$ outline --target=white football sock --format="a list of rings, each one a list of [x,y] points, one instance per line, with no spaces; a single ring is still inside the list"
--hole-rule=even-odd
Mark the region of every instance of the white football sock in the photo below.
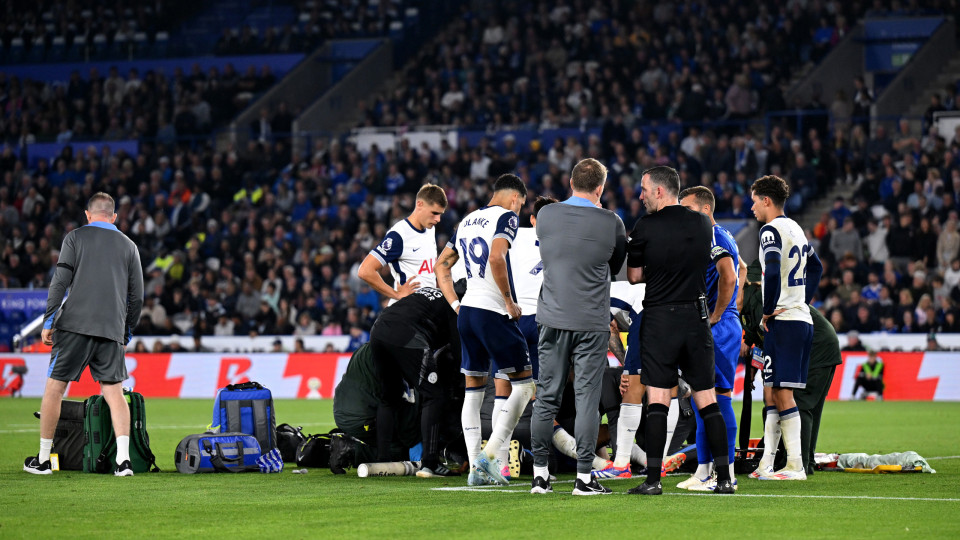
[[[564,455],[573,459],[577,459],[577,450],[575,438],[559,426],[555,426],[552,441],[555,447]]]
[[[577,479],[581,480],[584,484],[588,484],[592,481],[592,477],[591,473],[577,473]]]
[[[129,452],[129,446],[130,436],[116,436],[117,451],[116,460],[117,465],[123,464],[121,463],[130,459]]]
[[[534,478],[539,477],[545,480],[549,481],[550,476],[549,471],[547,466],[538,466],[534,465]]]
[[[707,478],[711,475],[712,469],[711,471],[712,462],[699,464],[694,476],[699,479],[703,480]]]
[[[679,419],[680,411],[679,400],[676,398],[672,398],[670,403],[667,420],[667,432],[666,441],[663,453],[664,459],[670,455],[669,450],[676,427]]]
[[[504,440],[508,440],[525,408],[534,394],[535,390],[535,385],[530,377],[519,381],[511,381],[512,391],[510,396],[504,405],[496,425],[492,427],[491,436],[483,450],[489,459],[493,459],[497,450],[502,446]]]
[[[630,462],[635,444],[636,436],[636,432],[640,424],[642,413],[642,404],[622,403],[620,407],[620,414],[617,426],[617,444],[614,462],[614,466],[620,468],[627,466]]]
[[[40,438],[40,448],[38,456],[38,460],[41,464],[45,462],[50,460],[50,456],[53,444],[53,439]]]
[[[764,444],[765,446],[763,455],[761,459],[761,466],[772,466],[775,458],[781,435],[781,427],[779,414],[775,407],[768,407],[767,414],[764,425]]]
[[[641,467],[646,467],[647,459],[646,453],[635,443],[633,443],[631,453],[630,462]]]
[[[731,481],[735,481],[736,476],[735,475],[735,469],[734,464],[735,463],[731,462],[728,464],[729,472],[729,473]]]
[[[787,454],[787,468],[793,470],[803,470],[801,450],[801,422],[798,410],[794,408],[781,417],[780,424],[784,443]]]
[[[461,413],[461,422],[469,461],[471,466],[474,466],[476,459],[480,455],[482,435],[481,430],[480,409],[484,395],[484,390],[482,387],[476,390],[469,390],[465,392],[464,400]]]
[[[491,432],[496,424],[508,398],[508,396],[496,396],[491,416]],[[509,444],[512,434],[512,430],[511,433],[497,451],[496,457],[501,460],[503,465],[509,465]]]

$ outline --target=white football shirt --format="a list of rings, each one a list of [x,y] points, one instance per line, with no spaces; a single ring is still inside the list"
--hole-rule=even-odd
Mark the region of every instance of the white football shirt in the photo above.
[[[806,301],[806,274],[808,257],[814,250],[808,243],[802,228],[793,220],[784,216],[780,216],[760,228],[760,258],[764,284],[761,288],[764,299],[764,305],[768,303],[766,288],[767,283],[767,259],[780,261],[779,282],[779,293],[776,299],[776,309],[785,309],[783,313],[777,316],[777,320],[800,321],[812,324],[812,319]],[[770,279],[776,279],[773,275]]]
[[[370,253],[385,266],[389,266],[394,282],[394,290],[414,278],[422,287],[436,287],[436,279],[434,269],[438,253],[434,228],[424,229],[417,229],[407,218],[393,225],[384,238]],[[391,300],[391,304],[397,300]]]
[[[461,222],[447,246],[457,251],[464,264],[467,276],[467,291],[460,305],[489,310],[503,315],[507,314],[505,303],[489,266],[489,255],[494,239],[505,238],[511,246],[516,237],[519,219],[515,213],[499,206],[487,206],[470,213]],[[513,285],[511,261],[508,251],[506,262],[511,291],[514,301],[516,301],[515,289]]]
[[[513,282],[518,303],[524,316],[536,314],[537,304],[543,280],[543,265],[540,255],[539,244],[535,229],[531,227],[518,228],[516,238],[509,251],[510,265],[513,272]]]

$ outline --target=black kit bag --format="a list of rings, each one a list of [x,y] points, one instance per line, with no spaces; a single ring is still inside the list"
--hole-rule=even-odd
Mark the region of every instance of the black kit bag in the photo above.
[[[61,413],[56,427],[52,452],[58,455],[59,470],[73,470],[78,471],[83,470],[83,453],[86,440],[84,428],[84,422],[86,410],[86,401],[63,400],[61,406]],[[40,419],[40,413],[35,411],[34,416]]]
[[[307,438],[302,432],[302,427],[294,427],[285,423],[276,427],[276,442],[284,462],[297,462],[297,451],[300,446]]]

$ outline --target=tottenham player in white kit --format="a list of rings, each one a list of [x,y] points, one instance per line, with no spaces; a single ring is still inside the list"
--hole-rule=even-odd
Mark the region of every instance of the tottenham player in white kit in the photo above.
[[[502,465],[496,454],[515,427],[523,410],[535,391],[527,345],[517,323],[522,311],[517,303],[508,250],[516,237],[519,221],[517,214],[526,197],[526,188],[516,175],[506,174],[497,179],[490,204],[471,213],[464,218],[439,258],[436,269],[438,284],[452,308],[459,310],[458,325],[462,346],[461,370],[467,380],[461,420],[471,468],[468,484],[476,485],[486,484],[488,479],[500,484],[508,483],[501,473]],[[492,359],[498,371],[510,377],[512,391],[497,418],[486,446],[481,451],[480,410]],[[453,289],[451,269],[462,256],[467,276],[467,291],[460,305]]]
[[[439,221],[447,206],[447,199],[443,189],[436,185],[428,184],[421,187],[416,198],[416,205],[412,213],[405,219],[394,224],[379,244],[363,260],[358,270],[358,276],[366,282],[376,291],[389,299],[389,306],[420,287],[436,287],[434,268],[437,258],[436,234],[434,227]],[[388,286],[379,272],[388,265],[394,281],[393,287]]]
[[[535,318],[537,304],[543,280],[543,268],[535,226],[537,212],[546,205],[557,202],[555,198],[539,197],[535,203],[533,212],[530,217],[531,227],[518,228],[516,237],[509,250],[514,289],[522,314],[518,321],[519,328],[527,344],[534,381],[538,378],[538,342],[539,336]],[[508,375],[497,373],[495,377],[496,394],[491,419],[491,425],[495,425],[498,417],[511,393],[511,386]],[[512,437],[512,431],[496,454],[503,465],[501,475],[508,480],[512,479],[509,464],[509,444]]]
[[[769,175],[759,178],[752,186],[753,212],[762,225],[760,232],[760,258],[762,270],[763,319],[761,325],[765,331],[763,357],[763,370],[765,411],[764,438],[765,450],[758,469],[750,476],[766,480],[806,480],[801,454],[801,422],[793,393],[794,389],[805,387],[813,334],[813,325],[808,305],[817,291],[823,267],[798,224],[784,215],[783,206],[789,195],[789,187],[783,179]],[[773,464],[781,433],[787,453],[787,466],[779,471],[773,471]]]

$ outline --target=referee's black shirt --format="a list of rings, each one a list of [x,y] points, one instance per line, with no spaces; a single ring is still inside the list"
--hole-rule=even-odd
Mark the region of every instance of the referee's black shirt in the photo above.
[[[628,247],[628,268],[643,267],[646,286],[643,309],[664,305],[696,302],[700,295],[706,293],[705,275],[711,260],[711,250],[713,235],[711,222],[707,216],[679,205],[672,205],[638,219],[632,232]]]

